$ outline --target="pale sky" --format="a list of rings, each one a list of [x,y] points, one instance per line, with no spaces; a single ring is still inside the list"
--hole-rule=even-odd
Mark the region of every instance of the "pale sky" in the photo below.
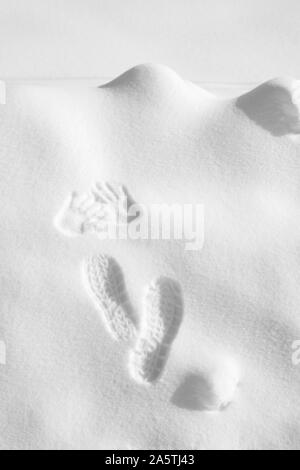
[[[199,82],[258,82],[281,75],[300,77],[300,4],[299,0],[10,0],[0,0],[0,78],[82,78],[114,77],[135,64],[147,62],[156,62],[168,65],[184,77]]]

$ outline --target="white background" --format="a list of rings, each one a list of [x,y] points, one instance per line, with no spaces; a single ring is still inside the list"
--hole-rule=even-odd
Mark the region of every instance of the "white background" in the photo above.
[[[257,82],[285,74],[300,77],[300,0],[0,0],[0,78],[112,78],[137,63],[150,62],[160,62],[170,66],[186,78],[199,82]]]

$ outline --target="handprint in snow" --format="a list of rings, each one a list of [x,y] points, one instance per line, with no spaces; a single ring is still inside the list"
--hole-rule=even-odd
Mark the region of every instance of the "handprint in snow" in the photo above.
[[[129,215],[129,210],[134,203],[132,199],[124,186],[120,186],[114,187],[108,183],[96,183],[89,193],[80,194],[73,192],[67,199],[55,219],[55,225],[57,229],[67,236],[76,236],[88,233],[100,234],[107,230],[109,225],[117,226],[122,225],[126,225],[133,220]]]

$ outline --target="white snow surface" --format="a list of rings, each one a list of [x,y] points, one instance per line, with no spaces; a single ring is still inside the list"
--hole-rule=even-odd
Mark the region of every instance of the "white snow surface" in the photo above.
[[[135,67],[105,86],[73,87],[6,83],[6,104],[0,105],[0,338],[6,345],[6,365],[0,364],[0,449],[195,449],[212,450],[300,449],[300,368],[293,364],[293,342],[300,339],[300,172],[298,82],[288,78],[273,80],[236,99],[224,100],[186,81],[165,66],[144,65]],[[155,279],[164,276],[180,283],[184,300],[184,315],[163,373],[157,382],[146,387],[133,380],[129,372],[128,361],[133,344],[113,342],[83,286],[81,270],[83,260],[98,253],[114,257],[122,268],[128,293],[138,318],[142,315],[145,288]],[[137,202],[144,204],[205,204],[205,243],[201,251],[186,251],[184,242],[140,240],[132,241],[100,240],[92,235],[68,238],[57,230],[53,222],[67,196],[74,191],[85,193],[95,181],[116,181],[125,186]]]

